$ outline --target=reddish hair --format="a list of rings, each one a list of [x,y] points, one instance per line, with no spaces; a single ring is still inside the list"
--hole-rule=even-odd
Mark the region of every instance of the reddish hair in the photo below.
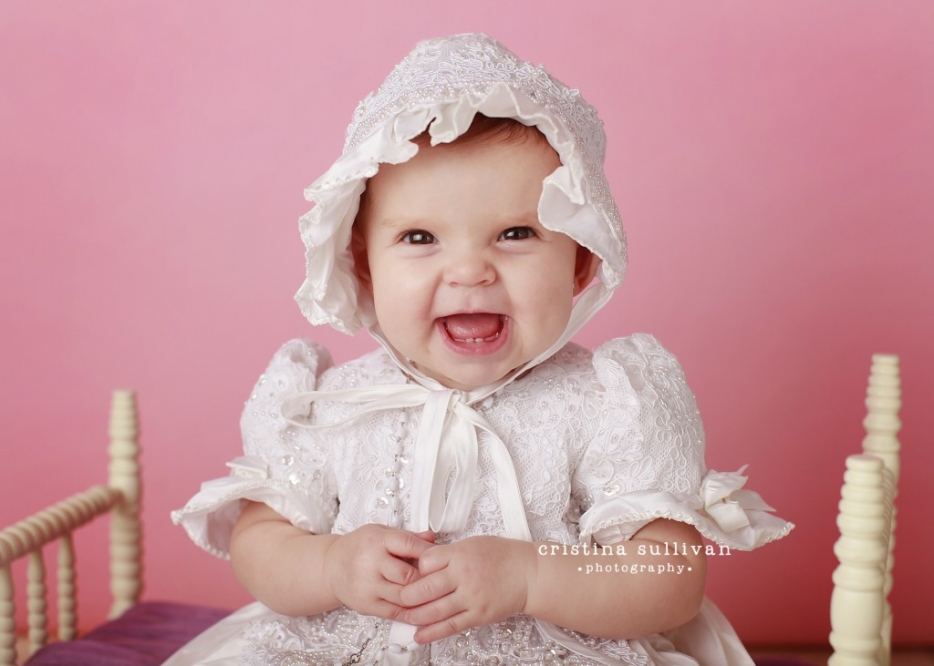
[[[466,132],[456,138],[451,145],[459,144],[482,143],[492,141],[498,141],[505,144],[512,143],[521,143],[528,140],[540,141],[547,143],[545,136],[534,126],[526,125],[514,118],[490,117],[477,113]],[[411,140],[421,147],[430,146],[430,136],[427,130]]]

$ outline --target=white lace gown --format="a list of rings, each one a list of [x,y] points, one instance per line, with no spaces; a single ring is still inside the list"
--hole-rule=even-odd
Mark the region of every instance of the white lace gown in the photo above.
[[[793,526],[776,517],[754,492],[741,489],[746,479],[739,473],[707,472],[704,463],[704,435],[696,405],[677,360],[652,337],[640,334],[606,343],[593,354],[571,343],[547,361],[474,406],[505,444],[511,455],[532,539],[563,544],[611,544],[624,541],[649,522],[661,517],[693,524],[705,537],[728,548],[751,549],[787,534]],[[383,350],[334,368],[325,349],[299,339],[282,346],[257,384],[241,418],[245,456],[230,463],[231,476],[207,482],[185,507],[173,515],[200,547],[226,558],[231,532],[245,499],[265,503],[299,527],[317,533],[345,534],[368,522],[407,528],[411,523],[412,454],[419,423],[420,408],[387,409],[349,419],[361,407],[344,402],[317,400],[309,420],[331,427],[307,428],[282,417],[282,403],[296,393],[411,382]],[[166,663],[172,666],[195,664],[273,665],[350,663],[399,664],[594,664],[731,666],[752,663],[726,619],[706,600],[699,615],[685,626],[669,633],[629,640],[606,640],[557,629],[522,614],[409,651],[388,650],[398,629],[395,623],[361,615],[345,608],[310,617],[285,617],[254,602],[195,638]],[[440,543],[481,535],[504,535],[495,464],[486,432],[479,433],[477,480],[466,528],[461,533],[441,535]]]

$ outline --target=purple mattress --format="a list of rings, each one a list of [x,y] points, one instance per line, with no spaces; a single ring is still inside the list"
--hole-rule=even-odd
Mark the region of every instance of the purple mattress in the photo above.
[[[158,666],[174,652],[192,638],[227,615],[229,611],[180,603],[151,601],[138,604],[116,619],[108,622],[75,641],[49,644],[27,661],[28,666]]]

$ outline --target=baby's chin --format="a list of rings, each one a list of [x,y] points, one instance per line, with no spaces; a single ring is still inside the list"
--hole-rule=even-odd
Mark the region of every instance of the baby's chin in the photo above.
[[[516,368],[510,368],[506,370],[491,368],[469,367],[459,368],[454,371],[448,370],[447,374],[413,361],[412,365],[423,374],[435,380],[447,388],[468,392],[489,385],[497,383],[511,374]],[[468,366],[472,364],[464,364]]]

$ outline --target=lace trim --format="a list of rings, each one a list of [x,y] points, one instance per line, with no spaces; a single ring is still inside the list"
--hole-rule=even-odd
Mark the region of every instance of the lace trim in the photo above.
[[[407,653],[410,666],[441,664],[448,666],[475,666],[479,664],[494,666],[541,666],[560,663],[575,666],[648,666],[648,658],[635,652],[626,642],[595,638],[572,631],[565,632],[593,656],[586,656],[546,638],[539,631],[533,618],[521,614],[507,620],[468,630],[428,645],[397,646],[389,643],[390,622],[362,616],[344,607],[323,615],[296,618],[277,615],[275,620],[256,620],[245,629],[243,636],[249,643],[242,654],[244,666],[302,666],[326,664],[381,664],[394,661],[390,655]]]

